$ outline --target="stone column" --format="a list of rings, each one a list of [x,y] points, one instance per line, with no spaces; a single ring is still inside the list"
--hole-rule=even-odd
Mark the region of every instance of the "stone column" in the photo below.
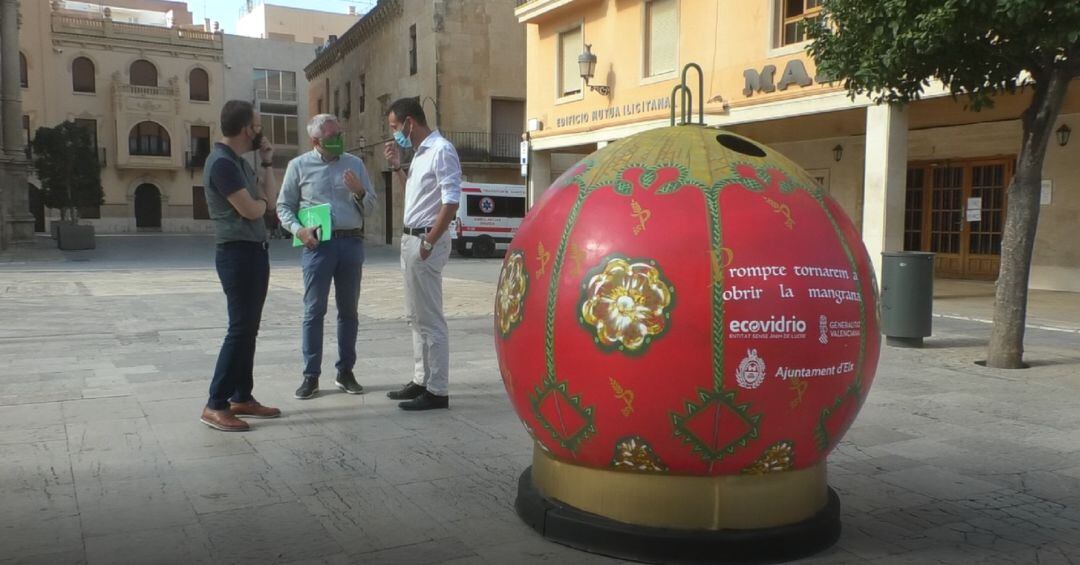
[[[6,172],[5,187],[7,208],[5,215],[6,230],[10,237],[10,242],[27,241],[33,239],[34,219],[29,210],[27,171],[28,164],[25,158],[25,143],[22,132],[22,114],[19,57],[19,0],[0,0],[0,80],[1,114],[3,148]]]
[[[3,140],[4,152],[9,155],[23,154],[23,142],[21,132],[22,117],[19,54],[18,0],[0,0],[0,73],[2,73],[2,102],[0,106],[3,123]]]
[[[530,208],[534,205],[542,194],[550,185],[552,181],[551,174],[551,151],[545,151],[531,150],[529,162],[528,195],[528,203]]]
[[[899,251],[903,249],[908,133],[907,113],[900,106],[876,105],[867,109],[864,191],[862,231],[863,239],[879,281],[881,277],[882,251]]]

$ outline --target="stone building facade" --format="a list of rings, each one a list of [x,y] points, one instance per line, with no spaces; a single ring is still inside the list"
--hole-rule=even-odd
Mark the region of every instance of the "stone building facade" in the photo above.
[[[400,236],[404,199],[402,186],[396,186],[382,156],[382,143],[391,137],[385,120],[389,105],[400,97],[418,97],[431,124],[455,144],[462,161],[464,178],[474,182],[523,184],[518,163],[520,138],[524,130],[525,69],[524,30],[514,17],[514,1],[457,0],[453,1],[383,0],[333,43],[328,44],[305,70],[309,84],[309,113],[333,112],[343,120],[347,149],[364,159],[378,192],[381,208],[367,224],[369,241],[391,244]]]

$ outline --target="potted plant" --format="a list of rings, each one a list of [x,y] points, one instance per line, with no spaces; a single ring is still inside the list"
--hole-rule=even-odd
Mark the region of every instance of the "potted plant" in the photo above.
[[[73,121],[66,121],[54,127],[43,127],[38,129],[33,140],[33,165],[41,182],[44,204],[61,211],[61,219],[54,231],[60,249],[69,250],[94,249],[94,226],[79,224],[79,207],[100,206],[103,202],[103,190],[101,186],[101,172],[96,149],[88,131]]]

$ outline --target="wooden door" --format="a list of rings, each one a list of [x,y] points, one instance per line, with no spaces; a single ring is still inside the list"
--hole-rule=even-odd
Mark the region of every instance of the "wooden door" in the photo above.
[[[997,158],[959,162],[910,164],[908,168],[904,235],[905,249],[935,252],[935,275],[942,277],[996,280],[999,271],[1001,240],[1004,218],[1006,189],[1011,178],[1013,165],[1010,158]]]

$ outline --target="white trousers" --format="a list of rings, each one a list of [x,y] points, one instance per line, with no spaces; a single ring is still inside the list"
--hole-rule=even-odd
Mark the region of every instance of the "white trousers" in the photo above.
[[[420,236],[403,235],[401,241],[401,267],[404,273],[405,301],[406,318],[412,330],[414,357],[414,383],[425,386],[430,393],[442,396],[448,395],[449,349],[447,326],[443,312],[442,287],[442,271],[447,262],[450,253],[451,241],[449,234],[445,233],[436,244],[426,260],[420,257]]]

